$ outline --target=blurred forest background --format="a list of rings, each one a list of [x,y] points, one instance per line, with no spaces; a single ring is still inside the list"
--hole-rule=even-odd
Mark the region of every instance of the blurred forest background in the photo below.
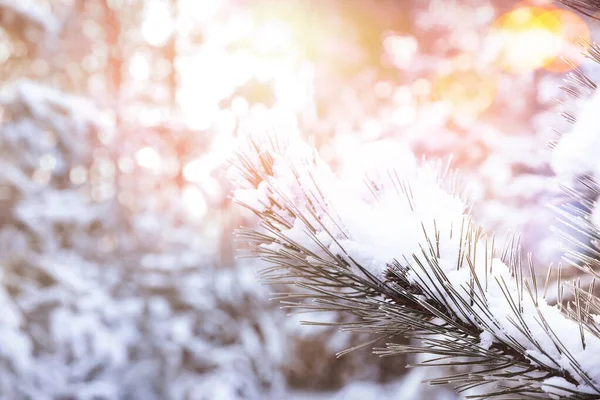
[[[544,145],[555,136],[550,128],[560,126],[560,84],[566,73],[583,61],[576,40],[590,37],[593,23],[547,1],[459,0],[0,0],[0,399],[79,399],[184,400],[299,398],[347,399],[432,398],[431,389],[419,385],[423,372],[405,372],[405,359],[377,358],[365,348],[336,360],[335,353],[360,343],[364,338],[330,329],[302,326],[268,299],[271,289],[255,282],[256,264],[236,257],[233,228],[255,223],[251,216],[232,206],[226,172],[240,126],[274,111],[294,115],[306,135],[340,174],[357,174],[371,159],[393,159],[407,149],[430,159],[453,157],[453,163],[471,184],[477,220],[501,236],[514,230],[523,234],[523,244],[543,266],[559,257],[550,228],[554,216],[545,206],[561,196],[549,165],[550,150]],[[437,398],[455,398],[448,389],[435,389]]]

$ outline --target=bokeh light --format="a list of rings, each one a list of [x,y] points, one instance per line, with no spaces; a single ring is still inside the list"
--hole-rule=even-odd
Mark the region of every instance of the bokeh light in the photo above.
[[[186,185],[182,193],[182,203],[187,213],[194,218],[199,219],[205,216],[208,208],[207,203],[204,196],[202,192],[198,187],[191,185]]]
[[[135,153],[135,157],[138,164],[142,167],[147,169],[156,171],[159,170],[161,161],[160,155],[158,153],[154,148],[146,146],[139,150]]]
[[[473,118],[489,108],[492,104],[496,94],[496,87],[497,83],[494,76],[490,74],[486,74],[471,70],[458,70],[444,76],[439,77],[435,82],[433,88],[433,94],[435,99],[447,102],[451,106],[453,114],[458,118]]]
[[[171,15],[171,11],[168,3],[164,1],[153,1],[144,3],[144,13],[143,22],[141,28],[141,32],[146,41],[151,45],[158,47],[164,45],[174,31],[174,22]]]
[[[589,39],[589,30],[585,22],[573,12],[549,6],[539,7],[524,3],[499,17],[492,26],[492,33],[497,41],[499,48],[499,55],[497,61],[499,67],[506,71],[518,73],[533,71],[537,69],[544,68],[554,72],[565,72],[571,68],[565,63],[560,58],[565,57],[577,64],[582,60],[579,52],[574,49],[579,38]]]

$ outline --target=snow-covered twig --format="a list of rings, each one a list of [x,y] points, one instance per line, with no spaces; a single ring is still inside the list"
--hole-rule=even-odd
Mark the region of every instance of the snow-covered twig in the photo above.
[[[434,357],[420,365],[471,365],[471,371],[429,380],[433,384],[452,384],[462,391],[485,385],[494,385],[483,397],[509,395],[536,398],[561,397],[600,398],[600,365],[595,356],[600,350],[600,336],[595,313],[598,300],[576,282],[571,285],[575,300],[558,306],[549,305],[542,294],[548,291],[548,287],[537,282],[531,260],[523,261],[517,239],[511,240],[501,253],[493,241],[470,217],[470,207],[464,199],[454,173],[441,163],[420,165],[403,161],[403,167],[368,172],[362,186],[339,180],[311,147],[284,132],[250,137],[248,148],[240,152],[234,170],[239,187],[234,196],[236,201],[256,214],[262,225],[262,230],[240,229],[239,238],[253,246],[257,256],[270,265],[263,274],[265,282],[298,286],[304,291],[292,290],[277,296],[286,307],[308,311],[349,313],[358,318],[353,322],[338,324],[345,330],[371,333],[375,338],[364,346],[385,343],[374,351],[383,356],[412,353],[429,353]],[[410,345],[392,342],[399,337],[413,339]],[[559,278],[559,301],[567,288]]]

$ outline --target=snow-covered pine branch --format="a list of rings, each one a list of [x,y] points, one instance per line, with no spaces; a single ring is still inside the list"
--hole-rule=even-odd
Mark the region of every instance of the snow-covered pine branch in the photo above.
[[[573,123],[568,132],[561,134],[559,139],[552,144],[553,150],[552,166],[561,181],[563,191],[571,200],[556,209],[559,221],[563,224],[563,229],[558,230],[558,234],[564,239],[564,259],[566,264],[582,271],[587,282],[600,277],[600,208],[597,203],[600,198],[600,186],[598,182],[600,175],[600,164],[598,160],[600,149],[600,126],[598,122],[598,110],[600,110],[600,91],[596,90],[597,84],[584,73],[581,69],[577,68],[566,76],[564,91],[573,98],[574,110],[565,110],[563,114],[568,122]],[[585,51],[588,58],[596,63],[600,63],[600,47],[594,43],[588,43]]]
[[[239,189],[235,193],[234,200],[258,215],[262,230],[240,229],[239,238],[252,244],[257,256],[270,265],[263,272],[265,282],[301,287],[277,296],[286,307],[308,311],[349,313],[357,317],[357,322],[341,323],[341,329],[371,333],[375,337],[364,346],[385,343],[374,352],[385,356],[410,353],[428,353],[433,357],[423,365],[471,365],[472,371],[431,379],[432,384],[452,384],[461,391],[489,384],[483,397],[514,395],[537,398],[559,397],[600,398],[600,330],[597,323],[598,300],[575,282],[571,287],[578,294],[573,302],[553,307],[544,300],[548,285],[536,280],[531,261],[522,259],[517,240],[512,240],[501,253],[493,241],[470,217],[470,207],[462,195],[454,173],[443,165],[402,161],[403,168],[392,167],[367,173],[362,185],[338,179],[312,148],[298,139],[290,125],[274,129],[264,136],[249,135],[247,148],[241,151],[233,168]],[[393,338],[413,338],[410,345],[394,343]],[[559,278],[558,291],[563,295],[565,288]]]

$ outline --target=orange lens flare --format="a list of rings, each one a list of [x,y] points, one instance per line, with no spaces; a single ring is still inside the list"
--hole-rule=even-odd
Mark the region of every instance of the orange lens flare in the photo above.
[[[557,9],[553,11],[560,21],[562,42],[562,47],[557,58],[551,63],[544,68],[551,72],[562,73],[570,71],[573,68],[562,59],[564,58],[577,67],[585,58],[580,43],[590,41],[590,32],[589,28],[583,19],[573,12],[566,10]]]
[[[498,18],[492,26],[492,34],[498,45],[498,52],[497,63],[500,68],[508,72],[521,73],[543,68],[553,72],[566,72],[572,68],[562,61],[562,56],[577,64],[581,61],[577,51],[573,51],[580,37],[589,38],[589,30],[585,22],[572,12],[551,7],[539,7],[522,5],[517,7]]]

